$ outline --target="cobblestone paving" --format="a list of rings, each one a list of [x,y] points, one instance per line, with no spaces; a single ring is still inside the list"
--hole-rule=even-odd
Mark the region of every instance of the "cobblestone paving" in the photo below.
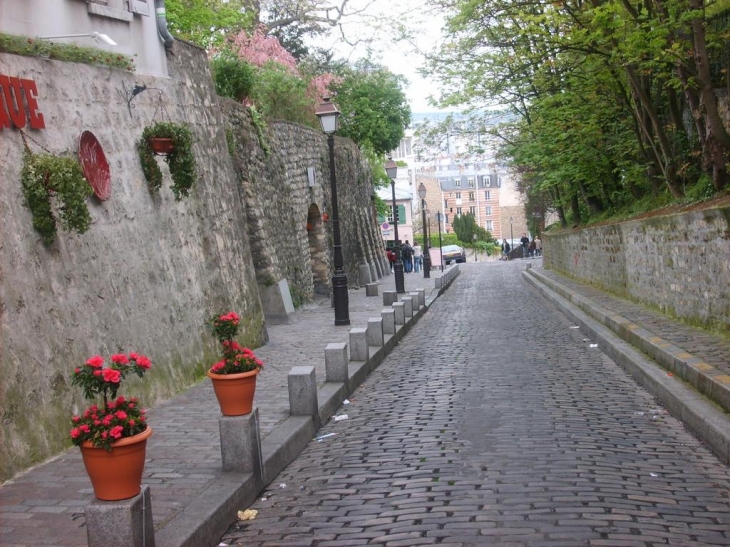
[[[730,472],[653,399],[555,309],[521,280],[519,262],[463,265],[462,274],[401,343],[351,397],[351,404],[339,410],[350,418],[326,424],[318,434],[337,434],[309,444],[305,451],[273,481],[252,508],[260,511],[254,520],[234,523],[221,541],[230,544],[253,546],[465,545],[580,546],[730,545]]]

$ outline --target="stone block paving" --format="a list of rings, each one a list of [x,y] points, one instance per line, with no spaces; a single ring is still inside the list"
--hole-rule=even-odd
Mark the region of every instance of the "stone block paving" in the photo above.
[[[462,273],[406,337],[340,409],[349,419],[325,423],[319,434],[336,434],[311,443],[268,487],[252,507],[259,511],[255,520],[235,522],[221,540],[228,545],[337,547],[371,545],[398,546],[421,545],[589,546],[730,545],[730,470],[598,348],[590,348],[591,340],[522,279],[523,263],[462,264]]]
[[[186,391],[148,410],[148,419],[155,432],[148,443],[147,458],[143,483],[151,485],[154,526],[158,531],[222,475],[218,425],[219,411],[210,382],[205,378]],[[0,546],[86,546],[84,507],[93,497],[93,491],[84,470],[79,451],[74,448],[0,486]],[[289,415],[287,376],[292,367],[299,365],[315,366],[318,384],[325,381],[324,348],[330,342],[347,342],[350,328],[366,326],[368,318],[381,316],[382,297],[366,297],[363,288],[349,292],[351,327],[335,327],[333,310],[328,299],[317,302],[297,311],[293,324],[268,326],[270,343],[254,351],[265,363],[265,369],[258,377],[255,404],[259,409],[261,434],[264,438]],[[422,275],[410,274],[405,277],[406,291],[425,288],[428,296],[434,292],[434,279],[423,279]],[[381,290],[394,290],[394,275],[381,279]]]
[[[726,374],[730,374],[730,341],[707,331],[675,321],[668,321],[666,315],[642,305],[610,294],[547,269],[541,269],[539,272],[554,279],[574,292],[592,300],[604,307],[635,323],[699,358]]]

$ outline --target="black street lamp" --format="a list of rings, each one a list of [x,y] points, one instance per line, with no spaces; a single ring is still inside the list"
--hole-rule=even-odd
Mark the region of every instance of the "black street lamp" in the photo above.
[[[397,163],[390,157],[385,164],[385,169],[388,177],[391,181],[392,195],[392,202],[394,229],[394,249],[396,253],[396,260],[394,264],[395,283],[396,291],[399,295],[405,293],[404,280],[403,264],[401,256],[401,250],[398,235],[398,223],[397,208],[395,190],[395,179],[397,175]]]
[[[476,243],[477,241],[477,237],[478,237],[476,233],[474,233],[472,237],[474,244],[474,254],[475,262],[478,262],[477,251]]]
[[[441,266],[441,270],[443,273],[444,268],[442,252],[441,253],[442,245],[441,224],[443,217],[443,215],[439,210],[436,214],[438,224],[439,242],[439,251]]]
[[[340,112],[327,96],[317,108],[315,113],[319,120],[323,131],[328,137],[330,180],[331,185],[332,213],[331,217],[334,241],[334,272],[332,278],[332,285],[335,314],[335,325],[350,325],[349,308],[348,283],[344,268],[338,212],[338,202],[337,197],[334,148],[334,134],[338,127],[338,120]]]
[[[510,242],[510,252],[508,255],[508,259],[511,259],[511,255],[513,248],[514,244],[513,239],[513,231],[512,227],[513,221],[513,217],[511,216],[509,217],[510,231],[510,237],[511,235]]]
[[[421,199],[422,218],[424,239],[423,265],[423,278],[430,278],[430,271],[431,265],[429,245],[427,232],[425,199],[427,192],[424,183],[420,183],[418,190],[418,194]]]

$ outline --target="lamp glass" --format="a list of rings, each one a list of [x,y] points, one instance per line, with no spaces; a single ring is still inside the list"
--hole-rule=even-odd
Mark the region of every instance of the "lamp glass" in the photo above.
[[[322,103],[317,108],[315,113],[319,120],[323,133],[330,134],[337,131],[340,112],[334,103],[330,102],[330,97],[325,97]]]
[[[398,167],[396,162],[390,158],[385,162],[385,168],[387,175],[389,179],[394,180],[397,175],[397,171]]]
[[[424,184],[425,183],[420,183],[419,187],[418,188],[418,194],[421,199],[425,199],[427,192],[426,188]]]

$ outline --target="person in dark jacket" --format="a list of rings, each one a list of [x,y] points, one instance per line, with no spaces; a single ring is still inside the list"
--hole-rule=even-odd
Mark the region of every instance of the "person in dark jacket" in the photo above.
[[[521,238],[520,241],[522,249],[522,258],[526,258],[528,255],[528,246],[530,242],[529,238],[527,237],[526,233],[523,233]]]
[[[501,246],[502,254],[500,260],[509,260],[510,244],[505,240],[507,239],[503,239],[503,242]]]

